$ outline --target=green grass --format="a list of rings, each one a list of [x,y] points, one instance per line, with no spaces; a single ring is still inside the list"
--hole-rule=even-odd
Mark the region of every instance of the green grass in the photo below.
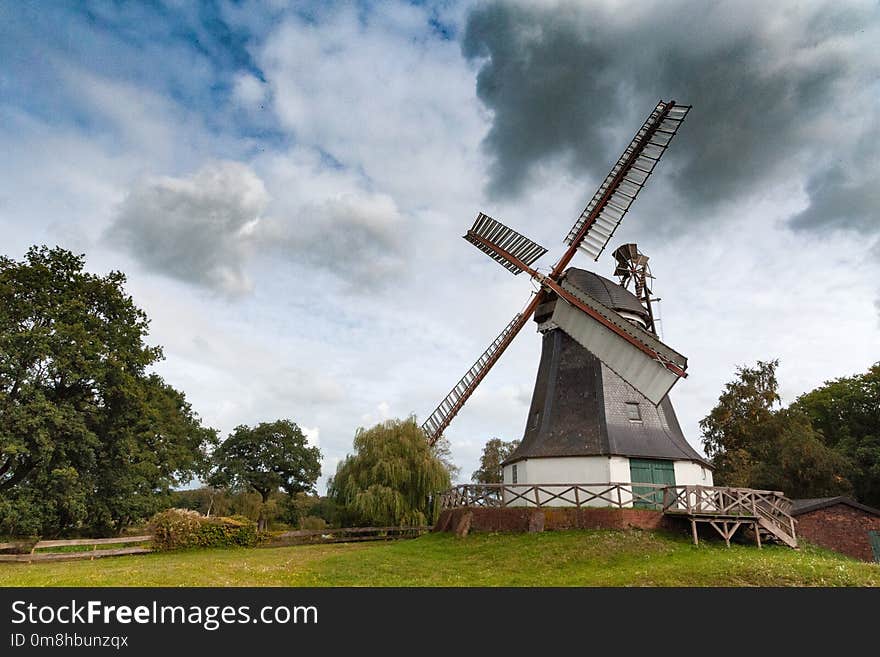
[[[600,530],[553,532],[534,534],[475,534],[461,540],[449,534],[430,534],[417,539],[385,543],[313,545],[259,549],[224,549],[118,557],[60,563],[0,564],[0,585],[7,586],[880,586],[880,565],[862,563],[809,545],[796,552],[784,547],[725,546],[718,542],[704,542],[693,547],[687,537],[663,533]]]

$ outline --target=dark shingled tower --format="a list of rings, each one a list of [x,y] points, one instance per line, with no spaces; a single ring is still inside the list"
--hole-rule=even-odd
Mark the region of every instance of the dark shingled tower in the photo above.
[[[709,465],[688,443],[683,434],[668,396],[656,407],[619,376],[561,330],[548,323],[557,299],[555,295],[537,308],[534,318],[543,334],[542,352],[525,432],[521,444],[504,464],[511,464],[526,458],[581,456],[622,456],[638,458],[693,461]],[[563,277],[571,284],[632,321],[644,325],[649,314],[637,297],[625,288],[592,272],[570,267]],[[637,412],[639,419],[631,419]]]

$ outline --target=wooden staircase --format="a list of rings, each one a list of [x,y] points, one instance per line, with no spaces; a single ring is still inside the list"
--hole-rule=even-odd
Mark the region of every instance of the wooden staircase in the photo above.
[[[698,544],[697,523],[709,524],[723,537],[728,546],[733,535],[742,527],[753,530],[758,547],[767,541],[779,542],[794,549],[798,546],[794,519],[791,514],[791,502],[781,492],[739,488],[694,486],[669,486],[664,491],[663,511],[667,514],[687,517],[690,521],[694,543]]]

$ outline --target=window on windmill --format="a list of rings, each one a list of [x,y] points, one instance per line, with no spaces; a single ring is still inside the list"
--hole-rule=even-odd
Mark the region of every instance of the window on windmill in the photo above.
[[[632,422],[641,422],[642,419],[638,402],[627,402],[625,405],[627,419]]]
[[[518,482],[518,477],[517,466],[515,463],[512,467],[511,471],[512,479],[512,484],[517,484]]]

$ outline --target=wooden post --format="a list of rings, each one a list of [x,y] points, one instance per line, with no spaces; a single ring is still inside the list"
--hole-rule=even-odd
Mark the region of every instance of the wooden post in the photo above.
[[[690,521],[691,523],[692,533],[694,545],[698,545],[698,534],[696,522],[694,518],[691,518]]]
[[[756,537],[757,547],[761,550],[762,546],[760,535],[760,529],[759,522],[756,520],[754,523],[754,529]]]

